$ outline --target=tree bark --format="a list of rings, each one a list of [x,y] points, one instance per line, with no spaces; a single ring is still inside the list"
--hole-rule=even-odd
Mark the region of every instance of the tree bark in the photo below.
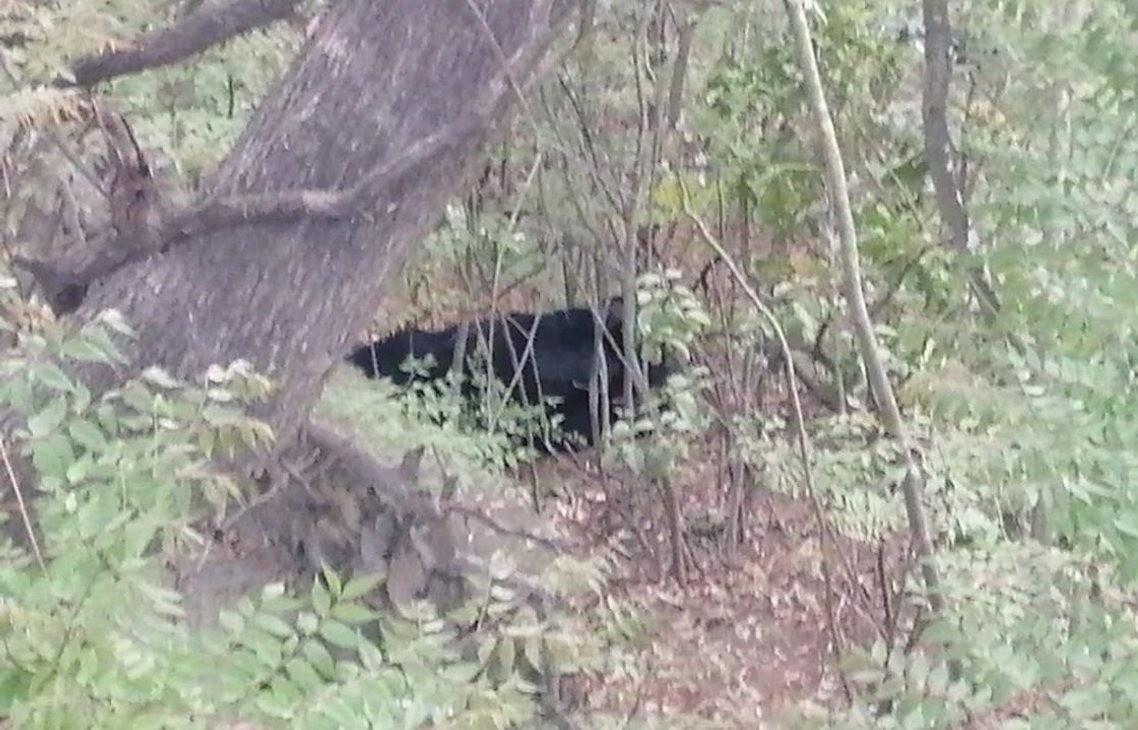
[[[963,182],[958,184],[951,153],[951,141],[948,119],[948,97],[952,72],[951,43],[952,34],[947,0],[922,0],[925,29],[925,63],[923,75],[922,114],[926,158],[939,214],[948,231],[947,245],[959,253],[966,254],[975,250],[977,245],[965,204]],[[1000,299],[978,265],[969,270],[969,282],[986,314],[990,319],[1000,311]]]
[[[106,307],[118,308],[139,332],[128,368],[97,368],[87,378],[96,389],[111,387],[145,366],[158,364],[176,375],[195,378],[211,364],[243,358],[276,380],[279,389],[260,412],[283,442],[292,439],[305,419],[331,366],[339,361],[352,334],[361,330],[382,302],[384,279],[401,265],[409,245],[426,234],[448,198],[458,192],[473,153],[486,136],[485,123],[441,154],[424,161],[417,175],[405,175],[347,217],[335,219],[260,220],[201,235],[144,260],[130,263],[92,286],[77,316],[87,319]],[[344,190],[419,142],[490,102],[491,115],[501,117],[570,15],[571,0],[343,0],[331,9],[289,72],[259,110],[209,186],[209,196],[220,199],[303,190]]]
[[[922,104],[925,152],[940,214],[949,231],[949,244],[958,252],[968,252],[970,248],[968,217],[952,169],[950,133],[947,118],[947,102],[951,71],[950,43],[951,35],[946,0],[922,0],[925,29],[925,60]]]

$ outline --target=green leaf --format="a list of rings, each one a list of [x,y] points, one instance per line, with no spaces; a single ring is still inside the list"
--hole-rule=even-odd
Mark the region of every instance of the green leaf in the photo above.
[[[60,395],[52,399],[49,404],[28,420],[28,428],[34,438],[39,439],[56,432],[67,415],[67,400],[65,396]]]
[[[375,645],[368,641],[361,640],[358,646],[358,650],[362,664],[367,671],[373,673],[377,672],[384,664],[382,653]]]
[[[91,421],[84,419],[70,422],[68,431],[72,439],[81,446],[91,452],[100,453],[107,447],[107,442],[103,431]]]
[[[78,458],[68,467],[65,475],[67,483],[74,485],[81,483],[89,477],[94,469],[94,462],[89,455],[83,455]]]
[[[314,640],[308,640],[303,643],[301,647],[301,652],[306,659],[310,662],[312,666],[324,676],[329,679],[333,678],[335,673],[335,661],[322,642]]]
[[[40,362],[29,364],[28,370],[33,382],[38,383],[58,392],[73,392],[74,386],[72,380],[63,370],[53,363]]]
[[[64,342],[60,349],[60,355],[81,362],[109,362],[113,359],[105,352],[88,339],[82,338],[75,338]]]
[[[226,609],[222,609],[219,613],[218,621],[220,625],[230,633],[230,635],[237,636],[244,630],[245,620],[239,613]]]
[[[293,627],[277,616],[261,612],[255,615],[254,620],[255,624],[276,637],[282,638],[291,637],[294,633]]]
[[[68,470],[74,461],[75,456],[69,439],[58,433],[33,443],[32,448],[32,457],[33,463],[41,477],[56,479],[61,481],[65,479]]]
[[[323,687],[325,683],[319,674],[309,664],[298,657],[294,657],[287,662],[285,666],[286,671],[291,679],[301,688],[309,692],[315,692]]]
[[[32,385],[27,378],[11,378],[9,381],[0,385],[0,398],[19,413],[25,415],[30,414],[35,409],[36,395]]]
[[[300,702],[302,696],[300,690],[283,675],[277,675],[270,681],[269,692],[261,692],[256,695],[256,706],[269,715],[283,720],[292,717],[294,713],[294,706]]]
[[[181,384],[163,369],[155,366],[151,366],[142,371],[141,376],[142,379],[164,390],[170,390],[178,388]]]
[[[329,565],[324,565],[322,571],[328,586],[328,588],[332,597],[338,599],[341,593],[342,585],[339,577],[333,569]]]
[[[1131,537],[1138,537],[1138,515],[1133,512],[1128,512],[1114,519],[1114,526],[1121,532]]]
[[[270,633],[252,625],[246,625],[239,637],[240,642],[254,651],[262,662],[267,666],[275,666],[280,663],[283,653],[282,642]]]
[[[371,593],[375,589],[384,582],[385,576],[381,574],[370,574],[372,575],[357,576],[350,580],[343,588],[340,594],[341,601],[350,601]]]
[[[310,635],[316,632],[319,626],[319,620],[317,616],[311,613],[303,612],[298,615],[296,622],[297,627],[300,632],[306,635]]]
[[[90,390],[81,382],[77,382],[73,390],[74,394],[72,401],[72,412],[76,414],[84,414],[90,406],[92,396]]]
[[[314,610],[318,616],[323,617],[328,615],[331,605],[331,597],[328,591],[317,576],[313,582],[313,586],[311,592],[311,599]]]
[[[377,619],[379,614],[371,609],[361,604],[350,602],[337,604],[333,607],[330,613],[331,617],[349,624],[362,624]]]
[[[346,625],[334,620],[326,620],[321,623],[319,634],[326,640],[335,646],[346,649],[353,649],[357,647],[359,641],[356,633]]]
[[[107,326],[116,332],[127,337],[135,337],[135,332],[126,321],[122,314],[114,309],[109,309],[103,311],[98,318],[98,322]]]

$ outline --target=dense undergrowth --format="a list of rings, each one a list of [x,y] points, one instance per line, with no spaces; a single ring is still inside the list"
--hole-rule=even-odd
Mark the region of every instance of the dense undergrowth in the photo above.
[[[849,698],[803,701],[799,722],[834,727],[952,727],[979,717],[1014,727],[1127,727],[1138,713],[1138,651],[1132,610],[1138,563],[1136,344],[1138,218],[1134,15],[1128,3],[979,2],[951,9],[958,34],[949,117],[977,248],[968,255],[948,251],[926,179],[920,110],[922,50],[906,2],[841,0],[816,17],[817,48],[848,167],[874,319],[928,476],[926,494],[948,610],[931,617],[915,565],[906,564],[887,577],[903,603],[874,622],[876,637],[839,658]],[[7,545],[0,566],[0,713],[29,726],[212,724],[229,717],[287,718],[305,726],[341,726],[350,713],[404,726],[436,713],[526,723],[534,709],[527,686],[507,672],[491,681],[454,653],[448,633],[388,629],[383,647],[355,628],[386,625],[358,600],[369,584],[333,578],[295,598],[274,587],[234,608],[219,630],[201,633],[185,628],[154,551],[193,547],[196,520],[227,507],[240,490],[206,466],[211,452],[267,435],[235,408],[264,385],[240,366],[217,370],[208,384],[174,384],[158,373],[97,402],[53,364],[53,358],[112,358],[114,341],[99,327],[77,336],[28,334],[4,366],[3,401],[32,417],[23,441],[39,474],[22,494],[40,524],[39,551]],[[820,385],[809,393],[812,472],[827,519],[839,533],[866,542],[908,542],[893,450],[867,406],[872,401],[847,328],[810,124],[778,3],[723,4],[698,17],[680,131],[666,145],[642,220],[665,230],[688,224],[677,182],[771,304],[797,350],[815,364]],[[611,256],[620,216],[603,213],[607,179],[627,181],[644,93],[624,63],[630,37],[647,46],[647,3],[619,2],[608,9],[589,53],[572,57],[540,93],[505,157],[515,177],[536,176],[524,226],[517,207],[480,202],[452,215],[405,276],[411,312],[468,300],[478,271],[540,291],[581,294],[583,261]],[[686,313],[660,323],[672,345],[701,335],[695,357],[709,366],[709,403],[657,440],[622,444],[616,453],[653,480],[702,455],[693,432],[726,434],[755,485],[808,497],[784,410],[752,403],[751,362],[770,364],[769,331],[735,289],[691,285],[710,315]],[[116,82],[113,92],[137,121],[140,134],[193,180],[215,163],[297,39],[284,32],[254,36],[190,65]],[[377,454],[428,445],[469,483],[496,490],[514,487],[492,464],[523,460],[500,439],[408,418],[409,403],[346,374],[333,382],[320,410],[362,431]],[[157,17],[152,3],[78,3],[62,10],[39,6],[2,20],[36,41],[11,60],[28,77],[50,77],[67,57],[94,48],[93,37]],[[67,118],[68,94],[45,90],[5,96],[0,131],[15,179],[36,180],[48,160],[20,132]],[[678,233],[653,254],[650,271],[678,265],[692,281],[708,259]],[[4,202],[8,237],[20,244],[22,215],[50,201],[54,188],[29,185]],[[1000,299],[994,316],[977,304],[967,281],[979,267]],[[436,416],[456,406],[444,398],[418,405]]]
[[[17,455],[30,456],[35,478],[21,485],[0,555],[0,714],[19,727],[217,727],[236,722],[287,722],[305,727],[417,727],[428,721],[451,727],[532,726],[538,722],[539,673],[598,667],[597,646],[575,618],[516,605],[509,589],[488,583],[470,599],[441,613],[424,603],[413,616],[378,608],[370,599],[383,584],[384,574],[340,575],[328,568],[310,584],[291,587],[276,581],[207,620],[188,625],[181,595],[170,587],[169,562],[180,553],[198,554],[208,540],[207,531],[255,497],[211,465],[211,458],[262,445],[273,436],[264,425],[244,415],[244,405],[265,395],[270,384],[241,364],[211,370],[200,384],[181,383],[156,370],[96,400],[60,364],[113,362],[129,328],[112,314],[71,336],[54,326],[24,336],[0,361],[0,402],[28,419],[4,465]],[[368,390],[351,375],[331,387],[321,414],[358,428],[381,454],[431,443],[464,484],[490,490],[503,480],[462,450],[463,437],[408,420],[398,399]],[[585,565],[560,571],[554,563],[541,578],[545,591],[566,596],[599,588],[599,573]],[[24,513],[36,528],[34,543],[25,530]],[[494,570],[508,576],[508,560]]]

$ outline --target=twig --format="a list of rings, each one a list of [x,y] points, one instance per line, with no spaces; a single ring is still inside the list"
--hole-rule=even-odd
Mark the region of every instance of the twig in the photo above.
[[[4,440],[0,437],[0,455],[17,500],[22,520],[38,564],[41,570],[46,569],[45,563],[31,520],[23,495]]]
[[[519,105],[534,127],[534,131],[537,131],[535,119],[522,89],[514,75],[510,70],[510,63],[501,45],[498,41],[483,11],[475,4],[474,0],[466,0],[467,7],[477,19],[501,65],[507,81],[517,98]]]
[[[475,520],[499,535],[521,539],[541,547],[550,552],[561,554],[568,552],[569,548],[552,540],[526,531],[514,529],[504,526],[493,518],[475,509],[453,503],[444,504],[442,508],[446,514],[457,514],[467,518]]]

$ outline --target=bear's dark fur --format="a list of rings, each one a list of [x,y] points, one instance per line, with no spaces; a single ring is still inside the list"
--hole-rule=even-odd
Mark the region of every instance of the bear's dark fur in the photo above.
[[[563,416],[561,431],[568,437],[593,443],[589,403],[589,382],[597,362],[595,345],[598,324],[602,324],[601,341],[606,365],[611,414],[615,415],[624,376],[624,362],[620,354],[623,342],[623,329],[618,300],[612,301],[602,323],[590,308],[562,309],[541,314],[515,313],[454,326],[438,332],[408,329],[354,349],[347,359],[370,377],[387,377],[400,386],[408,384],[413,376],[403,367],[408,358],[429,359],[420,375],[429,380],[443,379],[454,365],[456,345],[463,343],[464,396],[476,399],[480,390],[471,382],[486,371],[485,360],[475,355],[489,350],[492,375],[502,386],[513,386],[509,396],[521,404],[536,405],[554,397],[556,401],[547,414]],[[650,364],[647,375],[650,387],[659,387],[667,378],[667,367],[662,364]],[[570,445],[562,441],[547,446],[562,447]],[[535,445],[544,449],[543,440],[538,439]],[[465,328],[465,341],[460,337]]]

